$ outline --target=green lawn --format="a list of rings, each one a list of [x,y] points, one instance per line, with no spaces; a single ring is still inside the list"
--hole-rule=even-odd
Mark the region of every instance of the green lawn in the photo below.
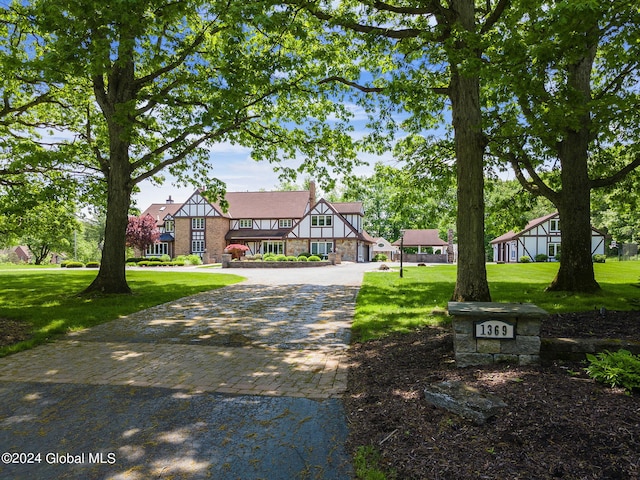
[[[453,264],[440,266],[414,267],[404,268],[404,278],[400,279],[397,271],[367,273],[358,297],[353,328],[354,339],[362,341],[382,336],[395,331],[405,332],[423,325],[447,322],[446,307],[455,287],[456,268]],[[544,291],[556,274],[559,263],[546,263],[487,265],[487,271],[493,302],[526,302],[535,304],[551,313],[589,310],[602,307],[612,310],[627,310],[639,307],[640,289],[632,285],[640,283],[640,262],[613,262],[602,264],[595,264],[596,278],[602,288],[601,292],[591,295],[571,295],[563,293]]]
[[[31,339],[8,347],[0,348],[0,356],[26,349],[46,341],[56,334],[63,333],[88,327],[121,317],[136,311],[200,292],[219,288],[242,281],[241,276],[200,272],[128,271],[126,276],[134,294],[127,296],[106,296],[91,298],[77,297],[78,293],[91,283],[96,274],[96,270],[32,269],[0,270],[0,318],[16,320],[30,324],[33,335]]]

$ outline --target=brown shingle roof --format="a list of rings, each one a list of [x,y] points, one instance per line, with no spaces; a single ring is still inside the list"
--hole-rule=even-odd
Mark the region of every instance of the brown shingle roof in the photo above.
[[[228,215],[233,218],[262,219],[296,219],[304,217],[309,200],[309,191],[285,191],[283,192],[227,192],[225,197],[229,204]]]
[[[425,229],[423,230],[406,230],[404,234],[404,239],[403,244],[405,247],[412,246],[447,246],[448,242],[439,238],[439,231],[436,229]],[[400,245],[400,238],[393,243],[393,245],[398,246]]]
[[[362,214],[363,206],[362,202],[330,202],[337,212],[341,214]]]
[[[149,206],[146,210],[142,212],[141,216],[150,215],[155,219],[157,224],[159,225],[163,224],[163,220],[166,215],[173,215],[182,207],[182,203],[164,203],[160,204],[153,204]]]

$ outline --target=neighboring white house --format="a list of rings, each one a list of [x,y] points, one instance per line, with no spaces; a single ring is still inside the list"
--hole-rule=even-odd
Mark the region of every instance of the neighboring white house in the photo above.
[[[396,260],[398,255],[399,251],[398,247],[392,245],[389,241],[382,237],[374,238],[374,243],[372,247],[372,254],[374,258],[378,254],[382,254],[386,255],[389,260]]]
[[[550,261],[555,261],[561,250],[561,234],[559,214],[556,212],[530,221],[522,231],[516,233],[511,231],[492,240],[493,256],[494,261],[498,262],[513,263],[518,262],[521,257],[527,256],[534,260],[537,254],[544,254],[548,256]],[[605,234],[592,227],[591,254],[605,254]]]

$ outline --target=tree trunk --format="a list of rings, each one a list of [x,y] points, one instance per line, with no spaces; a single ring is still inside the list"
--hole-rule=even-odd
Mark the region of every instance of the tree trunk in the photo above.
[[[590,211],[590,186],[587,161],[588,151],[585,144],[588,144],[588,133],[584,127],[580,132],[570,132],[564,139],[560,148],[560,157],[562,164],[562,191],[556,204],[559,212],[561,236],[561,258],[559,271],[547,290],[552,291],[587,292],[594,292],[600,288],[595,279],[591,250],[592,237]]]
[[[130,294],[131,290],[126,279],[126,231],[132,191],[130,176],[130,166],[128,154],[128,143],[112,139],[111,144],[110,166],[107,182],[107,209],[102,258],[98,275],[83,293]]]
[[[586,49],[587,54],[577,62],[567,67],[567,83],[571,91],[581,98],[574,112],[579,128],[568,127],[558,147],[558,154],[561,164],[562,191],[557,202],[561,225],[561,257],[560,268],[557,275],[547,290],[553,291],[592,292],[600,289],[595,277],[591,252],[591,239],[590,196],[591,184],[588,174],[588,163],[591,120],[588,106],[591,99],[591,74],[596,51],[593,46]]]
[[[459,250],[456,284],[452,300],[457,301],[473,301],[482,302],[491,300],[486,271],[484,240],[484,138],[482,132],[482,114],[480,104],[480,81],[478,73],[468,74],[459,71],[455,57],[460,55],[458,51],[449,55],[452,74],[449,94],[452,105],[452,121],[454,129],[457,172],[457,197],[458,201],[457,222],[457,230]],[[452,2],[463,28],[474,32],[475,26],[474,0],[457,0]],[[464,48],[468,49],[467,45],[457,45],[456,48]]]

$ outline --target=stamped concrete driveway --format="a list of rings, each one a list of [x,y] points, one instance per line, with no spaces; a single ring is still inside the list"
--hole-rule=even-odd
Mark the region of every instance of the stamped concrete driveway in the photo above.
[[[347,479],[353,472],[344,448],[347,426],[340,398],[346,387],[346,352],[356,295],[365,270],[376,267],[365,264],[346,264],[332,267],[279,270],[224,270],[249,277],[245,282],[162,305],[66,337],[50,344],[0,360],[0,478],[95,479],[202,478],[225,479]]]

